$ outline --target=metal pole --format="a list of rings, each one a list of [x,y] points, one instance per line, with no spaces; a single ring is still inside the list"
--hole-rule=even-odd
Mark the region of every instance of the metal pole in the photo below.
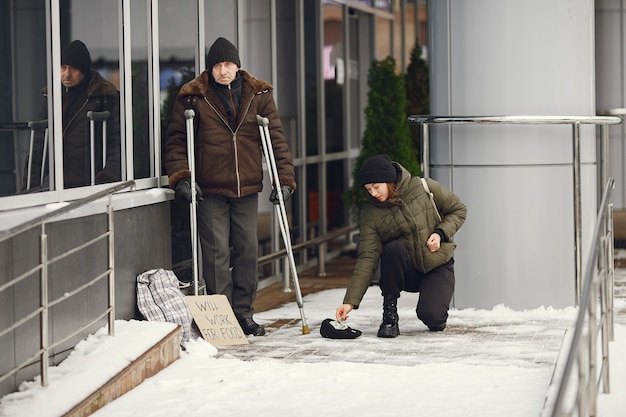
[[[274,206],[279,216],[279,222],[292,273],[292,277],[294,284],[296,295],[296,299],[300,312],[302,323],[302,334],[309,334],[310,330],[307,324],[303,308],[303,302],[299,284],[298,276],[294,258],[288,226],[288,219],[286,213],[285,204],[280,187],[280,183],[269,132],[269,119],[257,115],[262,145],[268,167],[268,171],[270,178],[270,182],[276,187],[279,204]]]
[[[109,271],[108,280],[108,305],[109,311],[108,318],[109,336],[115,336],[115,295],[114,252],[114,214],[112,200],[112,194],[109,194],[109,201],[107,209],[108,223],[109,234],[108,237],[108,267]]]
[[[197,197],[196,188],[195,165],[195,144],[193,120],[195,116],[195,113],[193,109],[186,109],[184,113],[186,121],[188,162],[191,175],[191,187],[192,201],[190,207],[190,226],[191,236],[193,280],[194,280],[194,295],[198,295],[198,241],[197,218]]]
[[[48,328],[49,324],[48,315],[48,261],[47,238],[45,230],[45,223],[41,223],[40,248],[41,275],[40,288],[40,303],[41,307],[40,326],[41,364],[40,363],[41,382],[43,386],[48,386],[48,368],[49,364],[48,357],[48,349],[49,341]]]
[[[580,303],[582,279],[582,214],[581,191],[581,165],[580,132],[580,122],[578,121],[573,124],[573,162],[574,216],[575,246],[575,281],[576,305]]]
[[[430,157],[429,134],[429,125],[426,123],[422,123],[422,144],[423,154],[422,158],[423,162],[422,171],[422,176],[426,178],[430,178]]]

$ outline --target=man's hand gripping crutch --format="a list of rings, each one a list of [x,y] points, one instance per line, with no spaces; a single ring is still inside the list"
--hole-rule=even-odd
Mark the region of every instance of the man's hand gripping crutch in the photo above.
[[[280,228],[288,258],[289,265],[291,270],[296,294],[296,300],[300,312],[302,324],[302,334],[309,334],[310,330],[307,324],[303,306],[303,302],[291,243],[291,239],[288,226],[288,220],[285,207],[285,200],[284,200],[273,150],[269,129],[269,122],[268,118],[257,115],[257,120],[259,127],[263,151],[268,168],[269,178],[275,189],[279,204],[274,206],[278,216]]]

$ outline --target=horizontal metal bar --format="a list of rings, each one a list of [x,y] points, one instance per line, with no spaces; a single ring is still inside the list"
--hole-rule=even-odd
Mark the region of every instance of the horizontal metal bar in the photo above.
[[[106,276],[111,273],[111,269],[107,269],[107,270],[90,281],[84,284],[70,292],[65,292],[63,296],[56,299],[48,303],[49,308],[54,306],[75,295],[79,293],[85,289],[90,287]]]
[[[25,316],[16,322],[14,322],[11,326],[0,332],[0,338],[11,331],[14,330],[19,327],[23,324],[36,317],[40,314],[43,309],[43,307],[39,307],[26,316]]]
[[[14,285],[23,280],[32,274],[33,274],[41,270],[44,267],[40,264],[38,264],[38,265],[23,273],[17,277],[10,281],[0,286],[0,293],[10,287]]]
[[[108,231],[94,238],[59,255],[55,257],[48,259],[48,265],[55,263],[60,260],[68,257],[95,243],[108,237],[112,233]]]
[[[28,122],[1,122],[0,125],[0,130],[4,131],[5,130],[25,130],[29,129]]]
[[[68,335],[62,339],[48,346],[48,350],[51,350],[72,338],[96,323],[102,319],[106,316],[111,312],[113,308],[109,307],[100,315],[82,327],[78,329],[74,332]]]
[[[1,382],[10,376],[18,372],[25,367],[34,363],[41,355],[43,351],[43,349],[39,349],[35,354],[28,358],[8,372],[6,374],[0,375],[0,382]]]
[[[306,249],[331,240],[346,234],[358,228],[358,224],[352,224],[335,230],[326,234],[292,246],[292,251]],[[287,249],[283,249],[258,258],[258,265],[260,266],[282,258],[287,255]]]
[[[0,232],[0,242],[6,240],[42,223],[44,223],[53,218],[59,215],[70,212],[80,207],[104,197],[106,197],[110,194],[126,188],[131,188],[135,186],[135,180],[129,180],[90,195],[79,200],[73,201],[64,206],[51,211],[16,226],[10,229]]]
[[[622,118],[611,116],[515,116],[449,116],[413,115],[408,117],[408,122],[419,124],[473,124],[572,124],[577,123],[595,125],[610,125],[622,123]]]

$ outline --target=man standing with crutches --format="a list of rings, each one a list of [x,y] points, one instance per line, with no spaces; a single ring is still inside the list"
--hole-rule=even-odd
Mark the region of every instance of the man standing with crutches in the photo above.
[[[266,330],[253,320],[253,305],[258,285],[258,239],[257,234],[258,194],[263,187],[261,139],[256,114],[267,118],[281,186],[271,194],[270,200],[277,205],[279,191],[286,202],[296,187],[293,160],[284,137],[282,125],[271,91],[273,86],[241,69],[239,54],[234,45],[224,38],[218,38],[211,47],[207,56],[207,70],[182,87],[173,109],[165,146],[165,164],[170,186],[176,190],[177,197],[192,202],[192,188],[203,198],[197,202],[197,217],[202,256],[202,269],[208,294],[222,294],[226,295],[243,330],[248,335],[263,336]],[[195,111],[193,122],[195,141],[195,188],[192,184],[188,156],[185,112],[188,108]]]

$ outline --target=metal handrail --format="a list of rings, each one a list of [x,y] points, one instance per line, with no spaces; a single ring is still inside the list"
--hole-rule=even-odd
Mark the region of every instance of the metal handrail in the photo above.
[[[595,226],[591,249],[587,259],[583,290],[571,343],[561,377],[557,396],[551,407],[551,417],[572,416],[596,416],[598,388],[601,384],[605,394],[610,393],[608,341],[614,341],[614,311],[613,307],[614,295],[613,222],[612,214],[613,208],[609,202],[614,184],[614,179],[610,178],[606,185]],[[565,411],[566,395],[573,381],[571,377],[574,366],[578,366],[578,376],[574,403],[569,411]],[[602,365],[597,369],[597,359],[598,329],[600,328]]]
[[[90,195],[78,200],[73,201],[63,206],[22,223],[8,230],[0,231],[0,242],[15,236],[27,230],[46,222],[55,217],[72,211],[87,204],[126,188],[133,188],[135,185],[135,181],[131,180],[123,182]]]
[[[622,118],[614,116],[509,116],[447,116],[413,115],[408,117],[409,123],[421,124],[422,136],[422,174],[429,178],[430,170],[429,164],[430,158],[429,130],[431,125],[439,124],[444,125],[507,124],[532,125],[571,125],[574,155],[573,162],[573,177],[575,249],[576,286],[576,300],[579,301],[582,276],[582,234],[581,163],[581,146],[580,133],[581,125],[592,125],[601,126],[601,147],[602,161],[608,161],[608,126],[622,123]],[[608,179],[608,171],[604,163],[601,170],[602,176],[600,184],[605,184]]]
[[[324,235],[318,236],[312,239],[293,245],[291,249],[295,252],[317,246],[317,258],[318,276],[325,276],[326,254],[326,244],[330,241],[342,236],[346,236],[358,229],[358,224],[352,224],[334,230]],[[283,248],[277,251],[265,255],[258,258],[258,266],[262,266],[277,260],[286,258],[287,254],[287,250]],[[281,291],[286,292],[290,291],[290,281],[289,269],[285,268],[283,272],[281,281],[282,285]],[[192,264],[191,259],[179,262],[171,267],[175,271],[191,268]]]
[[[318,270],[317,275],[321,277],[326,275],[325,269],[326,259],[326,244],[330,241],[339,237],[348,235],[359,228],[357,224],[352,224],[332,231],[325,234],[292,246],[294,252],[317,246],[317,264]],[[282,258],[286,258],[288,251],[284,248],[275,252],[259,257],[258,262],[259,266],[263,265]],[[286,292],[290,291],[290,277],[288,268],[284,268],[282,278],[282,291]]]
[[[108,188],[79,200],[71,202],[64,206],[22,223],[8,230],[0,232],[0,242],[7,240],[40,225],[41,229],[39,241],[41,254],[39,264],[4,284],[0,286],[0,293],[16,285],[36,273],[40,273],[40,306],[0,331],[0,338],[15,330],[39,315],[40,321],[40,327],[39,336],[40,348],[32,355],[0,376],[0,382],[15,374],[36,360],[40,360],[41,384],[44,386],[48,385],[48,368],[49,352],[107,316],[109,335],[114,335],[115,306],[114,293],[114,230],[112,196],[114,192],[124,189],[134,187],[135,181],[127,181]],[[52,258],[48,257],[48,238],[45,227],[48,222],[58,216],[86,205],[103,197],[108,197],[109,201],[107,207],[108,230],[84,243],[68,249],[60,255]],[[48,271],[50,265],[104,239],[108,241],[108,267],[105,271],[87,282],[53,300],[49,300]],[[76,295],[89,288],[104,278],[108,278],[107,308],[94,319],[59,340],[50,341],[48,333],[49,325],[48,310],[52,307]]]

